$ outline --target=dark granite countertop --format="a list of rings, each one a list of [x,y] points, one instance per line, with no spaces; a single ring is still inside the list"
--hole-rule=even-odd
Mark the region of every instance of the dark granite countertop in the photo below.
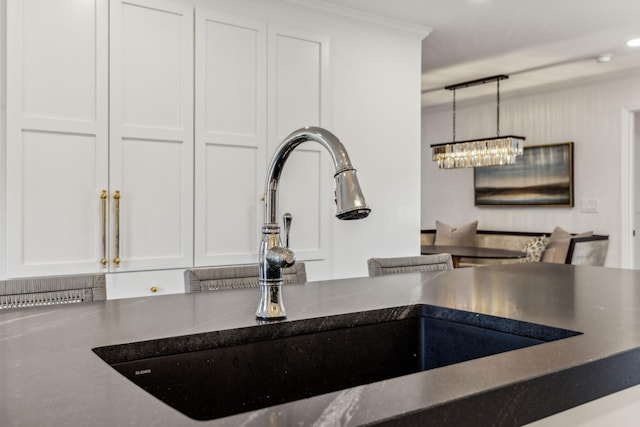
[[[438,272],[316,282],[285,287],[284,295],[289,321],[421,303],[580,331],[582,335],[379,382],[212,421],[195,421],[166,405],[121,376],[91,351],[95,347],[258,325],[254,318],[258,295],[257,289],[161,296],[59,306],[0,311],[0,423],[4,426],[50,425],[63,426],[184,426],[193,425],[222,426],[320,426],[377,424],[392,425],[520,425],[640,383],[640,271],[562,265],[516,264]]]

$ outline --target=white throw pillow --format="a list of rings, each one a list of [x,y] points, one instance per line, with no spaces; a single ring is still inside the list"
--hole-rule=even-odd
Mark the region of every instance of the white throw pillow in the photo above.
[[[457,228],[452,227],[439,221],[436,221],[436,228],[435,245],[458,246],[476,246],[476,235],[478,220],[461,226]]]

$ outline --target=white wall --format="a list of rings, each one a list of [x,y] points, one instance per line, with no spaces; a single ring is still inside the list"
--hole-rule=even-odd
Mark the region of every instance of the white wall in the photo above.
[[[556,224],[572,232],[592,230],[596,233],[610,235],[610,245],[606,266],[621,266],[621,178],[622,110],[640,104],[640,77],[621,77],[611,80],[562,89],[549,90],[535,94],[508,98],[503,95],[501,105],[501,135],[513,134],[526,136],[526,146],[574,141],[574,182],[575,208],[474,207],[473,169],[439,170],[431,159],[430,143],[451,141],[452,135],[452,114],[450,105],[424,109],[422,113],[422,203],[421,224],[424,229],[434,228],[437,219],[455,226],[478,219],[480,229],[514,230],[550,232]],[[457,104],[456,136],[458,140],[494,136],[496,131],[495,100],[487,100],[479,104]],[[599,208],[597,213],[582,213],[579,206],[584,199],[597,199]]]
[[[5,222],[4,218],[5,206],[5,187],[3,178],[5,175],[5,143],[6,133],[5,129],[6,107],[5,87],[6,83],[6,26],[4,26],[6,10],[6,1],[0,2],[0,20],[3,24],[0,28],[0,236],[5,236]],[[0,238],[0,278],[5,277],[5,238]]]
[[[334,276],[367,275],[366,260],[371,257],[419,255],[420,207],[420,88],[421,46],[418,40],[413,42],[381,32],[354,33],[350,26],[343,25],[331,45],[334,89],[334,114],[333,121],[337,135],[347,143],[367,200],[374,212],[364,221],[334,221],[332,249]]]
[[[633,191],[635,202],[633,216],[634,226],[636,230],[636,236],[633,240],[633,249],[634,251],[632,263],[632,268],[640,268],[640,229],[638,229],[640,224],[640,166],[633,171],[632,178],[634,182]],[[635,112],[633,115],[633,129],[634,133],[632,143],[634,147],[633,162],[634,165],[640,165],[640,149],[636,148],[640,146],[640,112]],[[640,102],[638,104],[640,107]]]

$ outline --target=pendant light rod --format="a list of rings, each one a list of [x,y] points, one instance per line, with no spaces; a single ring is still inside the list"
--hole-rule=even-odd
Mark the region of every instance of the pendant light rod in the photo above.
[[[500,136],[500,82],[501,78],[496,80],[497,90],[497,100],[496,119],[496,136]]]
[[[456,92],[454,88],[453,91],[453,104],[452,108],[453,118],[452,122],[453,126],[453,142],[457,141],[456,140]]]
[[[496,75],[492,76],[474,80],[455,84],[447,86],[443,89],[450,90],[454,90],[488,83],[502,80],[510,78],[508,75]]]

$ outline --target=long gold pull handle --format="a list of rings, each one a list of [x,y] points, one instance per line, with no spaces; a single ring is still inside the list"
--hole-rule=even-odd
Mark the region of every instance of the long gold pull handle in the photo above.
[[[120,226],[120,190],[116,190],[114,195],[115,205],[115,257],[113,261],[116,267],[120,266],[119,250]]]
[[[107,212],[107,198],[108,198],[106,190],[102,190],[100,198],[101,198],[102,212],[102,258],[100,262],[103,269],[107,267],[107,246],[106,242],[107,226],[106,216]]]

